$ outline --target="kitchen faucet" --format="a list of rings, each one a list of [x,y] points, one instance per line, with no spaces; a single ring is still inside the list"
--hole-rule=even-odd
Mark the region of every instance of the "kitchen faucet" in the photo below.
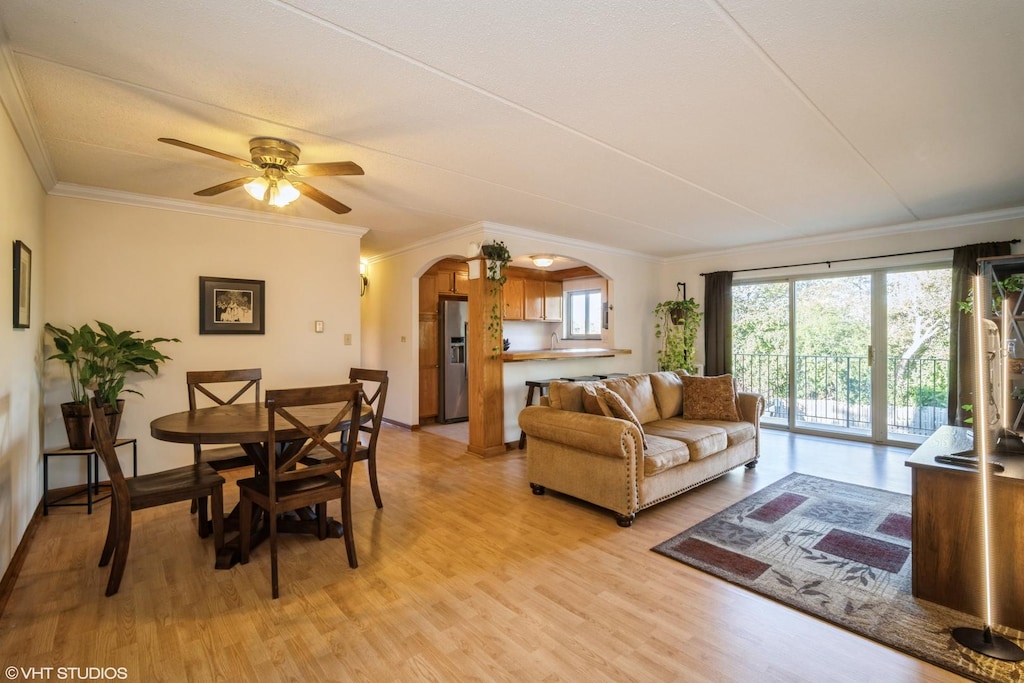
[[[550,336],[550,350],[555,350],[558,339],[556,332],[552,332]]]

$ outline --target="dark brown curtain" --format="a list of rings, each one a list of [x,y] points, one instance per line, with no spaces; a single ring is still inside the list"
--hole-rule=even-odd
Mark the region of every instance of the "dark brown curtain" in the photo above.
[[[972,367],[970,363],[972,341],[970,316],[961,312],[958,303],[966,299],[972,287],[972,279],[978,272],[978,258],[1010,255],[1011,243],[1007,241],[974,244],[955,248],[953,252],[951,310],[948,423],[961,426],[969,415],[962,410],[963,404],[973,404]]]
[[[705,274],[704,322],[705,326],[705,374],[710,376],[732,373],[732,296],[731,291],[733,276],[731,270]]]

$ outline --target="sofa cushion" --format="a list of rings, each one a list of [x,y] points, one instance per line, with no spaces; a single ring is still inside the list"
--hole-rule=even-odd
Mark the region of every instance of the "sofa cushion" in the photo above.
[[[726,449],[730,445],[728,431],[721,426],[710,421],[691,422],[678,418],[666,419],[644,425],[646,430],[650,435],[677,440],[687,445],[690,460],[697,461]]]
[[[553,381],[549,383],[548,392],[549,404],[552,408],[576,412],[585,412],[585,408],[583,402],[583,388],[588,382]]]
[[[611,412],[613,417],[630,421],[637,427],[640,433],[645,451],[648,445],[644,429],[642,424],[629,406],[625,401],[617,392],[613,391],[605,386],[599,384],[595,388],[598,397],[604,400]]]
[[[745,442],[756,437],[756,429],[752,423],[744,421],[732,422],[733,421],[705,420],[703,424],[723,428],[726,433],[729,447]]]
[[[716,420],[739,421],[740,417],[737,407],[735,387],[731,374],[712,377],[682,376],[683,392],[683,418],[690,420]]]
[[[587,382],[582,384],[582,399],[584,411],[590,414],[612,417],[612,412],[603,396],[598,395],[596,389],[596,385],[592,383]]]
[[[665,371],[650,374],[650,381],[661,420],[683,414],[683,383],[677,372]]]
[[[644,451],[643,462],[645,476],[651,476],[686,463],[690,461],[689,448],[678,440],[647,434],[648,448]]]
[[[661,418],[656,404],[649,374],[640,374],[614,379],[608,379],[603,382],[604,386],[618,394],[629,407],[642,425]]]

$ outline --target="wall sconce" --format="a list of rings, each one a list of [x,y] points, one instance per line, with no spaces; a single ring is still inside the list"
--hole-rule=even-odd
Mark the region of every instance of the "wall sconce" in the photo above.
[[[360,288],[360,296],[364,296],[369,283],[368,282],[368,278],[366,274],[367,270],[367,264],[361,260],[359,266]]]
[[[545,268],[550,266],[554,263],[554,258],[550,256],[546,255],[535,255],[530,257],[534,265],[539,268]]]

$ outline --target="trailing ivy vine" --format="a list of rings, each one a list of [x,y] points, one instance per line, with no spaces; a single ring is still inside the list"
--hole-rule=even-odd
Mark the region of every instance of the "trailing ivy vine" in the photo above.
[[[696,371],[696,353],[695,346],[697,334],[703,314],[699,309],[699,304],[692,298],[659,302],[654,309],[655,319],[655,338],[662,342],[658,352],[659,370],[684,370],[691,373]]]

